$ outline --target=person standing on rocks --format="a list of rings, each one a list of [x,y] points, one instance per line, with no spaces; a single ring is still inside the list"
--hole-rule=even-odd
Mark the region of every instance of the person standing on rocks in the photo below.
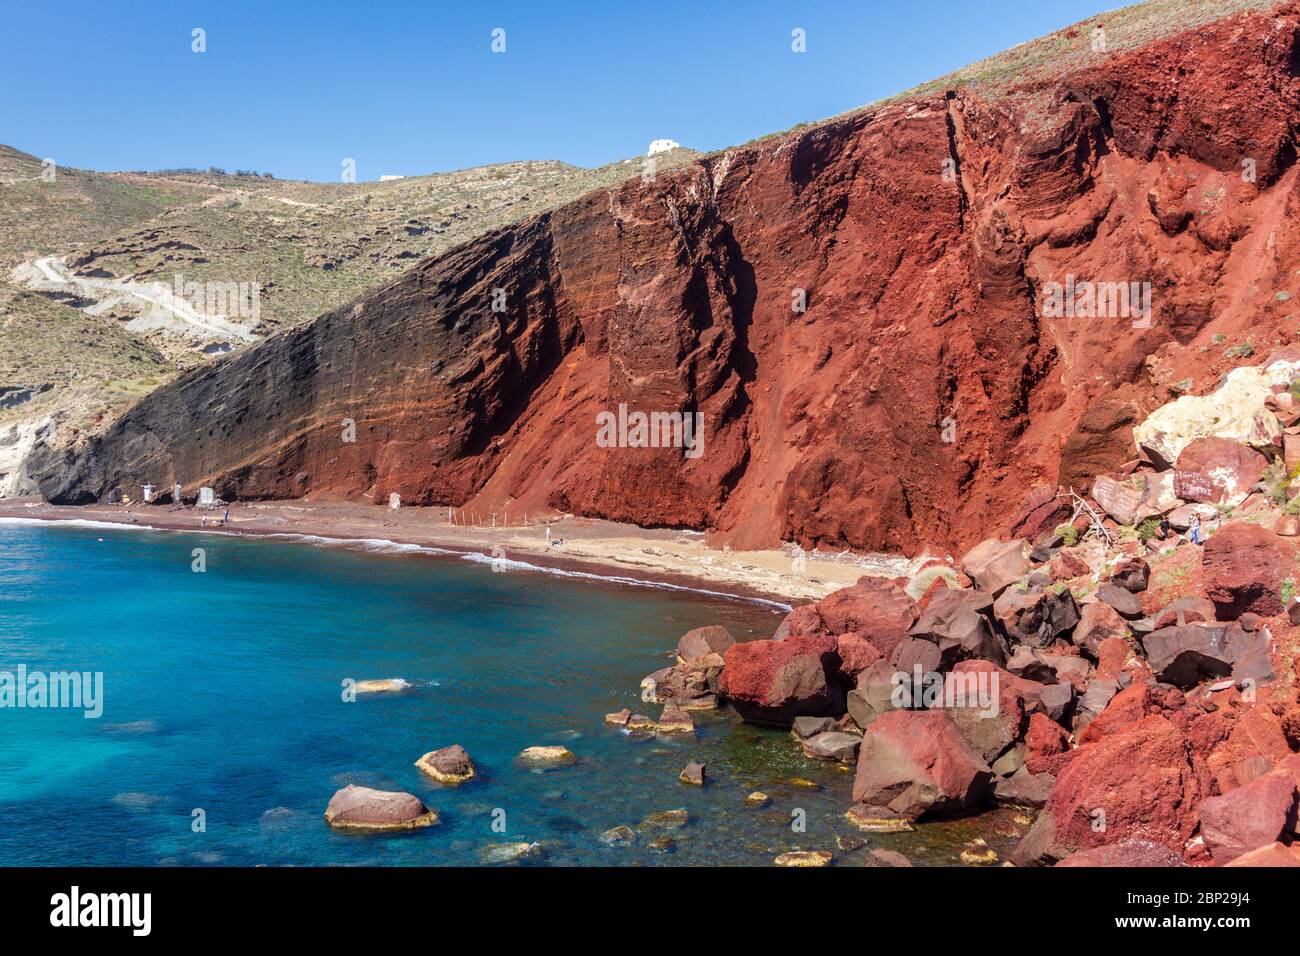
[[[1199,513],[1193,513],[1191,520],[1188,535],[1189,539],[1193,544],[1200,545],[1204,543],[1204,539],[1201,527],[1201,519]]]

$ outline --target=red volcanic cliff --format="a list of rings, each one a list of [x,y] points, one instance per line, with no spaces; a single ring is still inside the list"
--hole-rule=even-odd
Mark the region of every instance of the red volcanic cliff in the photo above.
[[[738,546],[778,543],[915,551],[925,543],[960,548],[1007,518],[1030,485],[1093,474],[1129,456],[1128,426],[1185,378],[1197,392],[1211,387],[1225,347],[1248,339],[1260,350],[1285,337],[1300,276],[1300,215],[1295,147],[1300,108],[1300,6],[1222,20],[1128,51],[1090,57],[1080,69],[987,99],[963,87],[895,103],[714,155],[648,183],[635,180],[453,250],[314,322],[157,390],[84,448],[41,454],[29,468],[51,501],[87,501],[133,485],[212,484],[223,497],[356,498],[400,493],[405,503],[465,506],[479,513],[553,508],[642,524],[704,527]],[[632,410],[701,412],[704,453],[691,459],[675,448],[600,448],[595,416],[624,402]],[[1151,321],[1047,314],[1042,290],[1069,281],[1150,282]],[[344,418],[356,421],[356,442],[342,441]],[[496,288],[505,289],[505,312],[491,311]],[[806,293],[806,312],[792,310],[798,289]]]

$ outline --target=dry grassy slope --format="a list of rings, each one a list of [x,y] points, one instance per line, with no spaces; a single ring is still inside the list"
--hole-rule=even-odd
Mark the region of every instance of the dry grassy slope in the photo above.
[[[201,172],[99,173],[59,167],[53,181],[43,181],[40,158],[0,145],[0,278],[21,262],[48,255],[64,255],[77,270],[171,282],[177,272],[190,281],[247,281],[261,285],[262,334],[302,323],[397,274],[422,259],[524,217],[562,204],[584,193],[641,173],[641,161],[629,160],[590,170],[555,162],[520,162],[383,182],[315,183]],[[175,350],[159,350],[160,342],[127,331],[110,316],[94,317],[63,303],[0,284],[0,389],[53,386],[29,401],[0,411],[0,423],[57,414],[76,429],[98,427],[124,406],[203,358],[196,352],[177,360]],[[655,158],[661,171],[691,160],[697,154],[683,149]]]
[[[43,181],[41,159],[0,145],[0,271],[7,273],[15,264],[35,256],[62,253],[78,245],[132,227],[177,206],[207,199],[214,190],[197,180],[189,181],[129,173],[103,174],[56,166],[53,181]]]
[[[66,423],[75,428],[93,428],[100,418],[128,404],[174,376],[175,370],[158,351],[119,327],[33,293],[0,286],[0,387],[53,386],[25,403],[11,408],[0,408],[0,426],[11,420],[47,416],[63,410],[70,415]]]
[[[271,188],[259,182],[255,191],[234,184],[206,201],[167,212],[143,225],[90,245],[68,261],[78,271],[99,270],[118,277],[127,275],[170,282],[178,272],[190,281],[254,282],[261,286],[262,335],[304,322],[405,271],[420,260],[452,248],[480,234],[565,203],[585,193],[641,174],[641,162],[633,160],[588,170],[557,162],[519,162],[396,180],[350,184],[280,183]],[[660,170],[692,160],[697,154],[685,149],[655,157]]]

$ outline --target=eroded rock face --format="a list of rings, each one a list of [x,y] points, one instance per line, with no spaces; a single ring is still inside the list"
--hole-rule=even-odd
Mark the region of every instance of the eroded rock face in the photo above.
[[[452,505],[475,514],[553,509],[644,524],[707,527],[737,546],[797,543],[916,553],[925,542],[959,552],[989,533],[990,514],[1010,522],[1027,489],[1119,464],[1130,447],[1129,425],[1168,393],[1146,373],[1147,359],[1159,355],[1163,381],[1204,373],[1199,351],[1179,344],[1283,324],[1273,291],[1289,287],[1300,227],[1283,175],[1293,161],[1295,10],[1285,8],[1227,19],[1090,62],[1069,76],[1026,77],[1013,99],[986,100],[966,88],[887,104],[708,157],[644,183],[637,179],[457,247],[313,322],[160,387],[84,447],[36,454],[27,471],[49,500],[87,503],[120,488],[212,485],[224,499],[303,497]],[[1042,290],[1069,277],[1140,278],[1158,290],[1149,328],[1129,320],[1058,317],[1044,310]],[[703,417],[703,449],[598,446],[596,414],[698,411]],[[1190,183],[1219,194],[1214,217],[1193,216]],[[1169,455],[1200,434],[1167,429]],[[1241,157],[1256,161],[1257,183],[1241,183]],[[807,311],[791,312],[793,289],[806,292]],[[343,420],[355,421],[357,441],[341,441]],[[1239,441],[1255,438],[1249,408],[1241,432]],[[491,310],[495,289],[505,292],[505,312]],[[1237,247],[1269,236],[1268,252]],[[1123,388],[1125,398],[1109,411],[1100,404]],[[957,441],[944,440],[947,418],[953,418]]]

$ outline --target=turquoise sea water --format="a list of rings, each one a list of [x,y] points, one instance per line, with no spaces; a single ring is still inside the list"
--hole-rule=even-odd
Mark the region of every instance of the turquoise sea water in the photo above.
[[[803,757],[787,734],[745,726],[730,712],[698,715],[696,739],[636,738],[602,724],[603,714],[627,706],[657,717],[658,706],[638,703],[639,679],[666,663],[680,633],[702,624],[723,623],[741,637],[769,636],[781,614],[758,604],[513,570],[503,573],[454,557],[372,554],[349,549],[191,533],[117,530],[0,522],[0,671],[103,671],[103,716],[88,720],[75,710],[0,709],[0,863],[7,865],[236,865],[472,865],[492,842],[539,841],[550,864],[770,864],[775,853],[793,849],[834,849],[836,835],[855,833],[842,816],[849,803],[850,773]],[[442,826],[395,836],[349,836],[330,831],[321,815],[334,790],[352,783],[414,792],[444,816]],[[481,779],[458,789],[424,779],[412,763],[429,749],[460,742],[479,766]],[[874,838],[875,845],[904,849],[922,861],[953,862],[957,837],[939,827],[917,835]],[[650,813],[685,807],[692,820],[678,831],[643,828],[634,847],[606,847],[598,835],[620,823],[636,828]],[[575,766],[540,773],[517,766],[514,758],[524,747],[562,743],[580,757]],[[408,694],[343,701],[342,680],[396,677],[415,685]],[[707,762],[712,783],[703,790],[680,785],[676,774],[692,758]],[[742,799],[756,787],[773,796],[767,810],[746,809]],[[675,842],[670,852],[650,848],[650,838],[667,832]],[[206,549],[206,572],[192,572],[193,548]],[[193,832],[193,810],[205,812],[206,832]],[[804,833],[791,829],[796,809],[807,815]],[[802,788],[792,778],[811,778],[821,789]],[[504,811],[505,833],[492,830]]]

